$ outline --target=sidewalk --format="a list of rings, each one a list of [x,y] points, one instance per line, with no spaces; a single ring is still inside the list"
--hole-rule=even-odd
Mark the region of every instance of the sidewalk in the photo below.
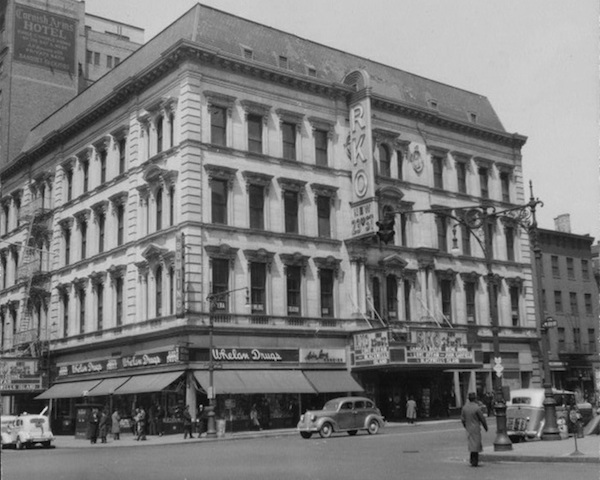
[[[577,438],[577,451],[575,455],[575,442],[572,437],[558,441],[530,441],[513,444],[513,450],[504,452],[495,452],[492,445],[484,448],[484,452],[480,455],[481,461],[496,462],[500,461],[523,462],[541,462],[545,461],[558,462],[600,463],[600,435],[588,435],[583,438]],[[231,432],[227,431],[223,437],[209,438],[204,437],[199,438],[195,433],[193,439],[184,440],[182,434],[158,436],[147,436],[147,441],[136,441],[134,436],[129,433],[121,434],[121,440],[114,441],[110,436],[107,444],[98,443],[93,445],[87,440],[74,438],[74,436],[57,436],[54,445],[58,448],[108,448],[124,446],[133,447],[141,447],[151,445],[170,445],[186,443],[201,443],[206,442],[239,440],[260,437],[265,437],[297,435],[297,431],[292,428],[284,429],[255,431]],[[384,429],[411,428],[405,423],[387,422]],[[459,422],[453,419],[438,422]]]

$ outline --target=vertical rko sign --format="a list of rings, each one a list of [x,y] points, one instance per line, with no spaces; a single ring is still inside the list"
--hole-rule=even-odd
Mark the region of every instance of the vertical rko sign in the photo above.
[[[346,145],[347,153],[352,165],[352,200],[351,204],[352,214],[352,238],[374,233],[375,223],[378,219],[377,203],[375,201],[374,161],[373,156],[371,120],[370,99],[367,93],[368,89],[364,88],[362,92],[358,92],[355,100],[350,106],[350,130]]]
[[[24,6],[15,3],[14,60],[39,66],[67,72],[71,74],[75,74],[76,32],[77,21],[75,19]]]

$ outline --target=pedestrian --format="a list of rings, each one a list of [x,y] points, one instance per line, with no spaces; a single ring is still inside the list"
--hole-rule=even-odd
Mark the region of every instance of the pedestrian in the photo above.
[[[184,410],[182,414],[183,420],[183,434],[184,434],[183,438],[185,439],[189,436],[190,439],[194,438],[192,434],[192,419],[191,415],[189,411],[189,406],[185,404]]]
[[[111,424],[111,429],[114,441],[115,440],[119,440],[120,438],[120,422],[121,418],[118,409],[115,409],[112,415]]]
[[[253,404],[250,413],[250,417],[251,425],[253,429],[262,430],[261,425],[258,418],[258,413],[257,409],[256,404]]]
[[[101,443],[107,443],[107,437],[109,426],[110,420],[106,409],[103,409],[100,415],[99,426],[99,435],[101,439]]]
[[[92,408],[89,414],[88,419],[88,436],[90,440],[91,444],[96,444],[98,435],[100,416],[97,408]]]
[[[164,432],[164,423],[165,411],[163,407],[162,407],[160,403],[156,403],[156,419],[157,435],[162,436]]]
[[[414,396],[410,396],[409,399],[406,404],[406,416],[408,420],[408,423],[413,424],[415,420],[417,417],[417,406],[416,402],[413,397]]]
[[[142,405],[138,410],[136,417],[137,433],[136,441],[142,441],[146,440],[146,413]]]
[[[153,404],[149,407],[148,412],[148,434],[151,435],[157,435],[156,416],[156,408],[155,404]]]
[[[470,455],[470,464],[474,467],[478,467],[479,456],[479,452],[483,451],[481,433],[481,426],[488,432],[488,427],[480,405],[477,401],[477,394],[471,391],[468,395],[468,402],[463,407],[461,413],[461,420],[463,425],[467,432],[468,448]]]

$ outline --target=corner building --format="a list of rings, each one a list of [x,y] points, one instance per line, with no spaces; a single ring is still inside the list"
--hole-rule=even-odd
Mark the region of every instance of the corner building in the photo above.
[[[206,404],[211,391],[216,394],[217,414],[237,428],[248,428],[250,406],[257,403],[270,426],[295,425],[298,412],[321,403],[327,397],[363,390],[377,401],[388,417],[404,415],[392,406],[414,394],[425,417],[442,401],[458,408],[468,389],[491,390],[492,333],[488,311],[484,258],[477,242],[458,230],[461,254],[450,255],[454,226],[430,215],[406,212],[442,205],[460,207],[489,202],[501,208],[524,202],[520,150],[526,138],[506,132],[486,98],[331,48],[203,6],[198,5],[31,131],[21,155],[2,171],[3,199],[2,238],[14,245],[38,244],[39,260],[24,281],[17,275],[24,256],[16,247],[7,248],[2,258],[6,268],[1,296],[4,352],[19,350],[28,331],[38,332],[50,355],[51,387],[36,398],[52,402],[55,421],[74,416],[82,401],[117,405],[127,413],[132,405],[162,403],[170,413],[178,403]],[[526,232],[497,225],[493,228],[494,268],[499,285],[497,302],[505,384],[513,387],[539,383],[538,336],[534,319],[529,246]],[[386,245],[375,240],[376,223],[387,210],[396,216],[394,241]]]

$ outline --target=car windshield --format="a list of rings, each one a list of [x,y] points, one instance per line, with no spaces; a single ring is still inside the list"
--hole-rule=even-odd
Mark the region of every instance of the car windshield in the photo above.
[[[38,426],[44,424],[46,420],[44,419],[46,418],[39,418],[35,417],[30,419],[29,422],[30,423]]]
[[[338,410],[338,407],[340,403],[341,402],[337,400],[333,400],[328,402],[324,405],[323,410],[336,411]]]
[[[512,399],[512,403],[513,405],[520,404],[524,404],[528,405],[531,404],[531,398],[529,397],[515,397]]]

